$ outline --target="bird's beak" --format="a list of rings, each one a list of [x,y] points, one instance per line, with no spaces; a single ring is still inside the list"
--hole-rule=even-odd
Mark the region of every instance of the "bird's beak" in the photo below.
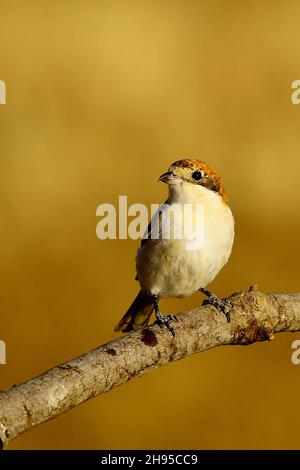
[[[169,185],[173,185],[178,184],[182,182],[182,180],[181,178],[174,175],[170,172],[167,172],[163,174],[159,177],[159,180]]]

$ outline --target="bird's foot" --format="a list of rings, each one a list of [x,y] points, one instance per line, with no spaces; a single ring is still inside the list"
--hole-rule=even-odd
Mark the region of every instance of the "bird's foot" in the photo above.
[[[230,322],[230,309],[234,306],[229,302],[219,298],[213,293],[209,291],[207,291],[203,289],[198,289],[209,297],[203,301],[203,305],[205,305],[209,304],[215,307],[215,308],[226,316],[227,322]]]
[[[166,326],[173,336],[175,337],[175,333],[174,329],[172,325],[172,321],[178,321],[175,315],[163,315],[158,311],[159,312],[155,312],[156,318],[156,322],[161,328],[164,326]]]
[[[153,293],[152,298],[155,311],[156,321],[156,322],[161,328],[165,325],[174,337],[175,337],[175,333],[174,329],[172,325],[172,321],[178,321],[175,315],[162,315],[160,312],[158,302],[158,295],[154,294]]]

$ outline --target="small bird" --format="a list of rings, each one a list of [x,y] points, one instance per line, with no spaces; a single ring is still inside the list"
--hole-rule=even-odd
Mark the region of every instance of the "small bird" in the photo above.
[[[183,159],[175,162],[170,166],[167,172],[161,175],[159,179],[168,185],[169,193],[168,198],[158,211],[159,215],[152,218],[137,254],[136,263],[137,278],[141,288],[136,298],[114,330],[125,332],[142,328],[148,324],[151,314],[155,310],[156,321],[162,328],[164,324],[175,337],[175,331],[171,322],[177,318],[173,315],[161,315],[158,303],[160,298],[179,297],[187,297],[199,290],[209,298],[204,303],[209,303],[225,314],[227,321],[230,321],[230,305],[205,288],[210,284],[227,262],[231,253],[234,237],[234,219],[228,204],[228,197],[217,173],[204,162],[196,159]],[[203,243],[196,249],[187,250],[187,244],[190,240],[190,233],[185,234],[184,227],[189,221],[189,226],[195,227],[195,208],[200,205],[203,209]],[[176,238],[174,230],[169,229],[169,237],[164,236],[162,224],[162,216],[167,214],[170,218],[170,228],[175,229],[181,229],[182,237]],[[184,215],[175,220],[175,215],[171,220],[171,211],[175,206],[183,209],[180,214],[184,214],[184,205],[188,205],[193,208],[188,217],[194,220],[187,220]],[[156,237],[151,237],[156,229]]]

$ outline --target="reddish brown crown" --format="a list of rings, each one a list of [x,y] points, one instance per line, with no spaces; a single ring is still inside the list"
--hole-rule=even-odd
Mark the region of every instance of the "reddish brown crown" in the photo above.
[[[219,176],[210,166],[203,161],[194,159],[182,159],[175,162],[171,165],[170,170],[177,168],[183,168],[181,169],[187,168],[193,172],[198,170],[202,171],[204,175],[199,184],[200,184],[208,189],[212,190],[219,193],[225,203],[228,204],[228,198],[226,192]]]

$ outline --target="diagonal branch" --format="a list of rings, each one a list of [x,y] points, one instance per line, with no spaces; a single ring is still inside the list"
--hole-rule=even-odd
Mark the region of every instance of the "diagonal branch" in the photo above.
[[[175,323],[176,335],[175,339],[166,329],[161,329],[156,324],[136,332],[132,332],[97,348],[78,358],[53,368],[39,376],[0,394],[0,443],[2,448],[11,440],[32,427],[47,421],[92,398],[132,379],[143,375],[170,362],[181,359],[189,355],[219,346],[228,345],[244,345],[273,339],[274,333],[300,331],[300,293],[263,294],[254,286],[247,292],[237,292],[229,298],[234,307],[231,316],[231,323],[227,323],[226,318],[209,305],[202,306],[184,314],[178,314],[178,323]]]

